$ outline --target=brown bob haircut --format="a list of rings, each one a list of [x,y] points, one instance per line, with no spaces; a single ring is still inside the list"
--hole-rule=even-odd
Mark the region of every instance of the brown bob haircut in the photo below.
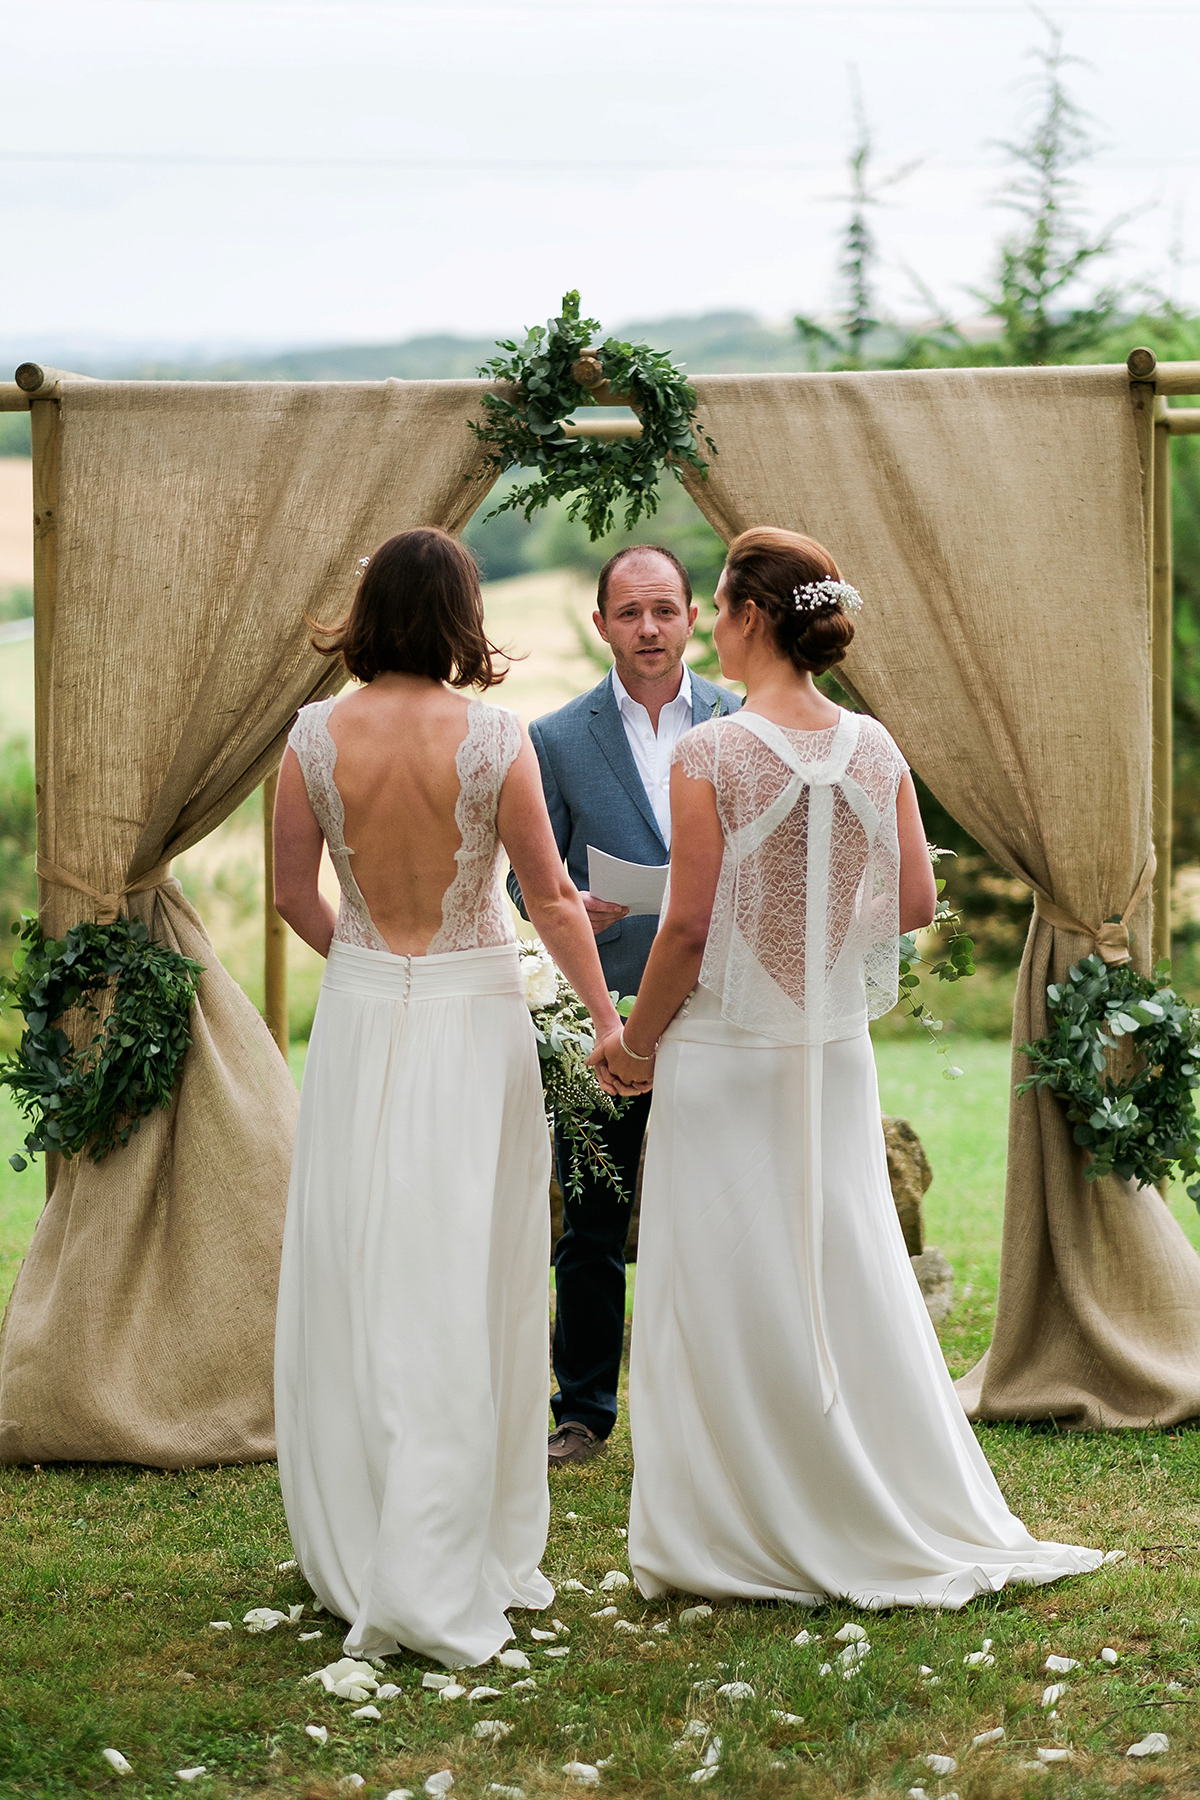
[[[725,597],[730,613],[738,614],[752,600],[766,620],[777,647],[791,659],[796,669],[818,675],[842,660],[854,634],[854,623],[834,601],[815,610],[797,611],[792,591],[824,580],[841,581],[841,574],[831,554],[819,542],[802,534],[776,527],[753,527],[736,536],[729,545],[725,567]]]
[[[383,543],[370,558],[347,616],[335,625],[315,628],[326,643],[313,638],[313,647],[325,655],[342,654],[350,675],[365,683],[388,671],[419,675],[458,688],[489,688],[503,680],[508,668],[497,669],[492,659],[500,654],[485,635],[483,603],[477,563],[461,542],[439,527],[419,527],[402,532]]]
[[[599,573],[597,591],[597,608],[602,616],[606,615],[610,580],[614,572],[621,563],[633,557],[657,556],[666,560],[675,570],[680,580],[686,605],[689,609],[693,602],[692,588],[689,575],[683,563],[666,547],[658,545],[632,545],[619,550],[608,560]]]

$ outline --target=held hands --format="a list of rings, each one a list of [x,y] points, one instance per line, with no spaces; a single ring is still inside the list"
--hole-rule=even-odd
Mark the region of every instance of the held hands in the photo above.
[[[594,935],[598,936],[628,915],[628,907],[615,903],[605,901],[587,892],[581,892],[581,897]]]
[[[621,1030],[617,1029],[601,1040],[588,1060],[595,1071],[598,1082],[607,1093],[618,1096],[631,1096],[649,1091],[653,1084],[654,1060],[638,1059],[623,1049],[621,1043]]]

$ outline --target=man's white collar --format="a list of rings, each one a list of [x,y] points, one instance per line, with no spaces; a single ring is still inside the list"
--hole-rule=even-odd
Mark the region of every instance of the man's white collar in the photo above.
[[[674,700],[664,704],[673,704],[679,700],[684,700],[690,713],[693,703],[692,683],[688,666],[685,661],[682,665],[682,677],[680,687]],[[619,711],[627,701],[631,705],[639,705],[628,692],[621,681],[614,663],[611,669],[611,680],[613,691]]]

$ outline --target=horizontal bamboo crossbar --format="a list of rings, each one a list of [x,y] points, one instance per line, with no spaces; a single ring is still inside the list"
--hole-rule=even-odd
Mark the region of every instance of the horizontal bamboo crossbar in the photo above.
[[[1165,423],[1170,435],[1200,435],[1200,409],[1187,409],[1167,408],[1159,417],[1160,421]]]
[[[641,422],[635,419],[605,419],[599,420],[567,421],[562,428],[565,437],[575,439],[586,438],[607,441],[629,438],[641,438],[643,429]]]

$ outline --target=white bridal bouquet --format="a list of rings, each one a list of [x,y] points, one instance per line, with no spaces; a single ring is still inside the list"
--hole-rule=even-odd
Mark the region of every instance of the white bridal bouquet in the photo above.
[[[603,1143],[601,1120],[617,1117],[625,1104],[606,1095],[586,1061],[596,1045],[589,1013],[537,938],[519,941],[521,975],[537,1041],[546,1109],[570,1145],[570,1169],[562,1172],[574,1199],[581,1193],[583,1166],[611,1186],[622,1200],[630,1201]],[[627,1017],[634,1001],[612,994],[619,1013]]]

